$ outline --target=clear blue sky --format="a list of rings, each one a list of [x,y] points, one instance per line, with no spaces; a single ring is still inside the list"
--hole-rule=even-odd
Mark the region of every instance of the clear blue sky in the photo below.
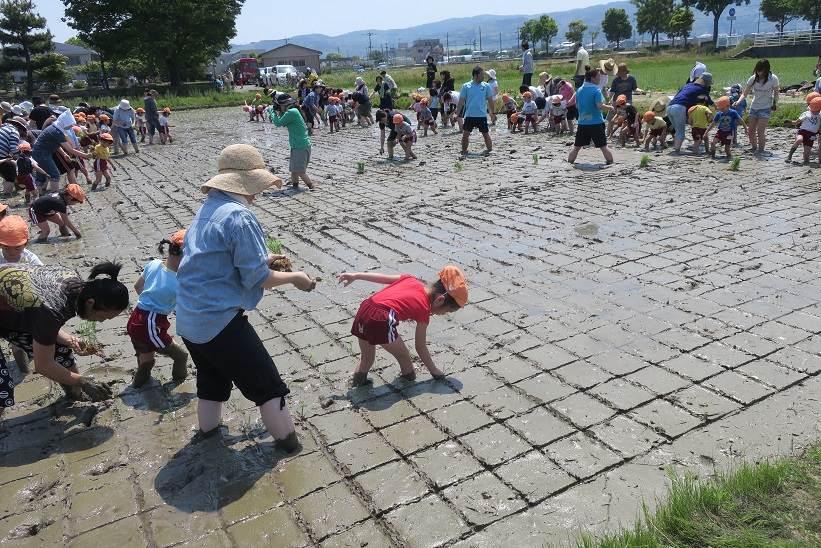
[[[379,29],[402,28],[454,17],[468,17],[483,14],[526,14],[559,11],[605,3],[601,0],[577,0],[570,4],[561,0],[518,0],[514,2],[501,2],[497,0],[447,0],[440,2],[390,0],[368,4],[368,10],[361,10],[358,4],[324,0],[312,1],[311,15],[297,3],[284,8],[271,6],[283,6],[280,2],[269,0],[246,0],[237,23],[237,35],[233,43],[244,43],[269,39],[278,39],[301,34],[318,33],[333,36],[364,28]],[[48,25],[57,41],[63,41],[75,34],[62,20],[64,4],[59,0],[34,0],[39,13],[47,19]]]

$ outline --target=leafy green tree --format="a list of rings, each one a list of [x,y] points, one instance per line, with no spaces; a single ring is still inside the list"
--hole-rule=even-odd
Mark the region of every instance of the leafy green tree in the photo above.
[[[670,19],[667,35],[674,39],[678,37],[683,39],[684,47],[687,48],[687,41],[692,29],[694,22],[694,14],[688,6],[679,6],[674,11]]]
[[[525,22],[519,30],[519,38],[521,42],[531,42],[531,43],[536,41],[537,30],[536,29],[537,23],[537,19],[532,19]]]
[[[626,10],[618,8],[611,8],[606,10],[604,18],[602,22],[602,29],[608,41],[616,42],[616,49],[619,49],[621,41],[632,36],[633,29]]]
[[[384,61],[384,52],[381,50],[373,50],[369,52],[368,57],[371,61],[377,62],[381,62]]]
[[[343,57],[340,53],[334,52],[326,54],[326,60],[333,61],[337,61],[343,59]]]
[[[91,49],[90,44],[80,38],[75,36],[68,38],[65,42],[66,44]]]
[[[719,23],[721,17],[726,8],[731,5],[741,6],[742,4],[746,5],[750,4],[750,0],[684,0],[684,3],[689,6],[694,7],[698,10],[706,14],[711,14],[713,17],[713,43],[717,44]]]
[[[29,0],[1,0],[0,5],[0,44],[3,44],[0,62],[0,72],[9,72],[17,70],[25,71],[27,96],[33,96],[35,79],[34,74],[36,70],[45,69],[54,59],[45,55],[53,49],[51,33],[46,29],[46,20],[34,11],[33,3]]]
[[[800,6],[796,0],[762,0],[760,5],[761,13],[766,19],[775,23],[780,33],[783,33],[786,25],[790,22],[801,17]]]
[[[636,15],[637,29],[639,33],[649,33],[651,36],[651,45],[658,46],[659,41],[659,34],[667,32],[672,14],[674,9],[674,0],[630,0],[636,8]]]
[[[821,3],[817,0],[797,0],[798,6],[798,10],[801,16],[810,23],[813,30],[821,29]]]
[[[536,20],[535,26],[535,36],[533,37],[534,41],[538,40],[544,43],[545,50],[549,53],[550,43],[554,37],[558,34],[559,30],[556,22],[550,15],[542,15]]]
[[[574,42],[583,42],[583,36],[588,27],[583,21],[579,20],[572,20],[568,25],[568,29],[565,34],[566,40]]]
[[[141,46],[137,38],[140,34],[131,24],[128,12],[131,8],[132,0],[62,0],[65,6],[65,16],[63,20],[72,28],[77,31],[76,39],[98,55],[99,61],[96,72],[85,71],[87,75],[100,74],[102,88],[108,89],[108,63],[127,56],[131,50],[141,51]]]
[[[51,52],[40,56],[40,63],[41,67],[35,71],[35,77],[38,82],[44,84],[51,90],[59,90],[72,79],[72,75],[67,68],[68,58],[56,52]]]

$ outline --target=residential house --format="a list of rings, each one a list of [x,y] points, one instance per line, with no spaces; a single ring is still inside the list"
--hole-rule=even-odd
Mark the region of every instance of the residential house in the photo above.
[[[278,65],[292,65],[300,71],[309,66],[317,72],[321,71],[320,60],[321,51],[316,50],[295,44],[285,44],[265,52],[260,55],[260,67],[272,67]]]

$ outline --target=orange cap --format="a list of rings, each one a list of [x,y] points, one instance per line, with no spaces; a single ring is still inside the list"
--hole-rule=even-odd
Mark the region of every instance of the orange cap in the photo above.
[[[74,115],[74,116],[76,120],[85,120],[86,118],[86,114],[83,112],[79,112]]]
[[[114,139],[110,133],[104,133],[99,136],[102,141],[111,142],[113,143]]]
[[[449,295],[453,298],[460,307],[464,307],[467,303],[468,299],[468,287],[463,273],[457,266],[449,265],[443,268],[439,273],[439,277]]]
[[[616,98],[616,104],[619,105],[623,105],[627,103],[627,99],[626,95],[622,95],[624,94],[620,95]]]
[[[29,226],[25,219],[17,215],[10,215],[0,220],[0,245],[14,247],[24,245],[29,241]]]
[[[169,239],[171,243],[179,247],[183,247],[184,237],[187,229],[181,229],[174,233]]]
[[[722,96],[715,101],[715,104],[716,108],[720,109],[727,108],[730,106],[730,99],[726,96]]]
[[[70,197],[81,203],[85,201],[85,193],[83,189],[77,184],[70,184],[66,186],[66,190]]]
[[[421,104],[426,106],[427,104],[428,106],[429,102],[427,98],[423,98],[421,101]]]
[[[818,92],[813,91],[806,96],[806,102],[808,105],[816,98],[821,96]]]
[[[511,122],[516,123],[517,123],[519,118],[519,114],[516,112],[514,112],[511,116]]]
[[[31,152],[32,148],[29,142],[23,141],[25,142],[21,142],[18,146],[18,150],[21,152]]]
[[[161,111],[164,113],[171,113],[171,111],[170,107],[166,107]]]
[[[393,116],[392,120],[394,124],[398,124],[403,122],[404,118],[402,114],[397,113]]]
[[[821,96],[815,98],[810,102],[809,107],[812,112],[817,112],[821,111]]]
[[[110,120],[110,117],[106,114],[101,114],[99,118],[100,118],[100,120],[106,123]]]
[[[527,100],[533,99],[532,98],[533,96],[531,92],[529,91],[527,91],[523,93],[523,98]]]
[[[145,112],[144,108],[140,107],[139,107],[136,109],[136,113],[139,114],[144,114]]]
[[[503,94],[502,97],[503,102],[507,103],[510,99],[510,96],[507,94]]]
[[[89,114],[87,117],[87,121],[90,122],[95,122],[96,120],[96,116],[92,114]]]
[[[655,119],[655,113],[652,111],[647,111],[643,116],[643,118],[642,118],[645,123],[649,123]]]

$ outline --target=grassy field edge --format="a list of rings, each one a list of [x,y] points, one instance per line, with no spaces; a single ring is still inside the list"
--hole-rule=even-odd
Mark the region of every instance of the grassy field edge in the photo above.
[[[651,512],[645,503],[643,515],[633,527],[598,536],[583,532],[576,544],[578,548],[659,548],[672,546],[694,548],[707,546],[733,548],[821,546],[821,440],[811,445],[798,455],[763,461],[756,464],[745,463],[707,479],[700,479],[690,474],[680,476],[671,473],[671,487],[666,498]]]

